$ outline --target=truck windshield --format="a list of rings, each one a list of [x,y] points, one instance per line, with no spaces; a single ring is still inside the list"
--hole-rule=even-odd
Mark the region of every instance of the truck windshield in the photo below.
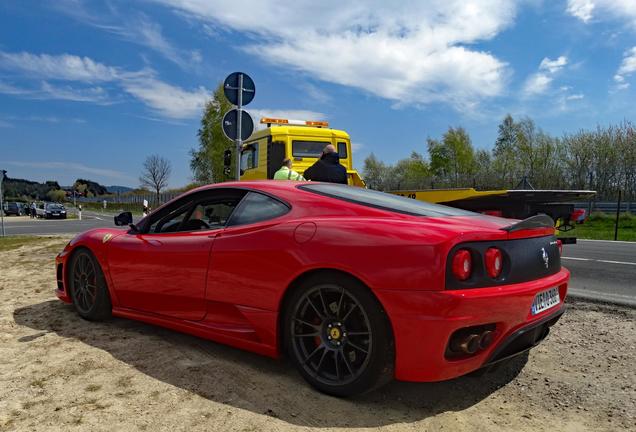
[[[358,204],[395,212],[419,216],[441,217],[446,216],[475,216],[477,213],[403,197],[373,190],[343,185],[321,183],[323,184],[307,184],[298,187],[304,190],[338,199]]]
[[[292,155],[295,157],[313,157],[317,158],[321,156],[323,149],[331,142],[318,141],[314,141],[294,140],[292,143]]]

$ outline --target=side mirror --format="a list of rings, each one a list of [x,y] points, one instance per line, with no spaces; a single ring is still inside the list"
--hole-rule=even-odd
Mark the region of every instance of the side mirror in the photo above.
[[[123,212],[118,215],[114,217],[114,222],[116,226],[127,226],[131,224],[132,224],[133,220],[132,212]]]

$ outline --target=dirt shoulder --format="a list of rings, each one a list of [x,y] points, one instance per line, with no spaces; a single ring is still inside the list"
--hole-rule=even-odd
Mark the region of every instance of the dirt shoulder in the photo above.
[[[56,300],[53,294],[55,286],[54,257],[69,238],[46,239],[14,249],[0,251],[0,431],[8,430],[145,430],[284,431],[302,429],[376,428],[380,430],[527,431],[635,430],[636,426],[636,310],[574,302],[544,343],[528,355],[481,377],[465,377],[444,383],[420,384],[394,382],[383,389],[360,398],[344,400],[324,396],[309,388],[290,365],[182,334],[123,319],[114,319],[106,323],[89,323],[78,318],[71,307]]]

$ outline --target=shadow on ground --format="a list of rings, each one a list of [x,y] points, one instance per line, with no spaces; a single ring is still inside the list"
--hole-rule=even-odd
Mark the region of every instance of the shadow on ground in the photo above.
[[[87,322],[78,317],[72,307],[56,300],[52,300],[17,309],[14,313],[15,323],[39,331],[31,335],[20,338],[20,342],[29,343],[52,331],[64,338],[72,338],[104,351],[150,377],[183,389],[210,400],[263,415],[269,415],[295,425],[318,427],[373,427],[397,423],[411,423],[447,411],[460,411],[473,406],[516,377],[527,361],[527,355],[521,356],[491,372],[479,377],[470,376],[439,383],[410,383],[394,382],[379,390],[354,399],[339,399],[323,395],[310,388],[287,362],[275,360],[168,330],[125,319],[115,319],[102,323]]]

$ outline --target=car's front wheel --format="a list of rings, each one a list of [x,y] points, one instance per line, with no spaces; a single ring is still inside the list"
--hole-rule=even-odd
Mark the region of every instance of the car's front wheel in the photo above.
[[[308,279],[292,293],[286,305],[284,334],[287,352],[291,359],[302,375],[312,386],[325,393],[342,397],[365,393],[387,383],[393,377],[394,353],[393,340],[388,320],[381,305],[365,286],[350,278],[338,276],[326,277],[318,275]]]
[[[101,267],[96,259],[91,252],[86,249],[81,249],[73,254],[70,264],[69,283],[69,289],[72,301],[79,315],[83,318],[89,320],[103,320],[110,317],[112,308],[107,286]]]

